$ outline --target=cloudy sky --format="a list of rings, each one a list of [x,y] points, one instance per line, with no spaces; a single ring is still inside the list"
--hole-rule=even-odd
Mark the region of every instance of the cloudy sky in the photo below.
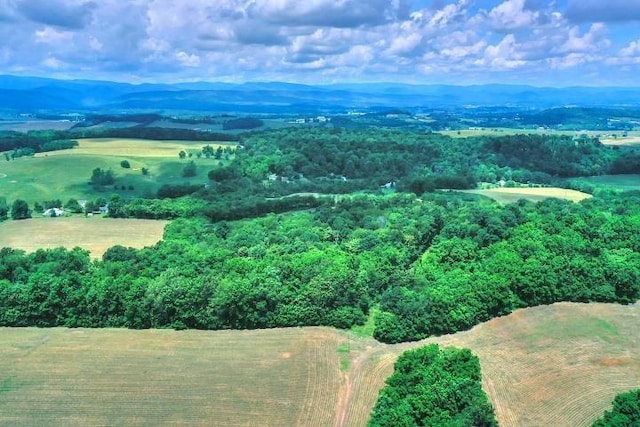
[[[543,86],[596,85],[640,85],[640,0],[475,0],[68,0],[0,0],[0,74],[102,79],[134,82],[193,81],[282,81],[314,83],[387,81],[432,84],[522,83]]]

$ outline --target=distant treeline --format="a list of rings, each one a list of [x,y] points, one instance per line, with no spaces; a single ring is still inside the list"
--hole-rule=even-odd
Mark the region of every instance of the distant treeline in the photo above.
[[[74,138],[77,138],[65,131],[57,131],[49,130],[47,131],[30,131],[26,133],[11,131],[0,131],[0,152],[22,151],[26,155],[32,154],[38,152],[45,152],[71,148],[78,145]]]
[[[180,140],[203,141],[238,141],[238,136],[220,133],[201,131],[190,129],[155,127],[129,127],[131,128],[111,129],[99,129],[77,128],[70,132],[77,138],[136,138],[156,140]]]

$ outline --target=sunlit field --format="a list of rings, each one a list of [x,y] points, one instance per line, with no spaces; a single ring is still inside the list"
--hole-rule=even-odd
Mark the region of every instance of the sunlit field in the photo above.
[[[30,252],[40,249],[63,247],[71,249],[77,246],[83,249],[89,250],[93,258],[100,258],[108,248],[117,245],[128,247],[140,248],[153,245],[162,238],[164,229],[169,221],[136,219],[121,219],[75,216],[77,217],[45,218],[36,218],[17,221],[10,221],[0,222],[0,247],[9,247]]]
[[[470,348],[480,359],[484,388],[494,406],[501,427],[555,425],[588,426],[607,409],[616,393],[636,387],[640,380],[640,355],[631,348],[640,338],[640,305],[558,303],[553,305],[524,309],[456,334],[432,338],[419,342],[389,345],[333,329],[312,327],[246,331],[177,331],[165,330],[0,328],[0,425],[143,425],[174,424],[244,426],[365,426],[379,391],[393,370],[393,363],[403,351],[430,343]]]
[[[92,200],[100,197],[109,198],[111,194],[118,194],[123,197],[152,196],[163,184],[200,183],[208,183],[207,172],[226,160],[196,156],[208,142],[196,141],[162,141],[135,139],[81,139],[77,148],[37,154],[33,157],[23,157],[10,161],[0,161],[0,194],[9,200],[22,199],[31,204],[48,200],[60,199],[64,202],[71,198]],[[92,172],[96,168],[113,171],[116,185],[105,188],[94,188],[90,183]],[[196,165],[196,176],[187,178],[182,176],[182,170],[189,161],[194,161]],[[235,147],[235,145],[218,144],[208,144],[216,150],[218,146]],[[124,159],[130,163],[130,168],[122,168],[121,163]],[[186,155],[184,159],[179,158],[179,151],[185,151]]]

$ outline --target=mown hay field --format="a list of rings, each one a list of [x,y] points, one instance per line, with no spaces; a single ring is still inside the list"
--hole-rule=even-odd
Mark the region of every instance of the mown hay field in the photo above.
[[[87,330],[19,328],[0,328],[0,425],[168,425],[281,426],[365,426],[379,391],[401,352],[433,342],[471,349],[480,359],[483,375],[483,386],[494,406],[500,426],[588,426],[609,407],[615,394],[640,385],[640,329],[640,305],[561,303],[522,310],[477,326],[472,330],[413,343],[390,345],[327,328],[300,328],[248,331]],[[345,352],[351,359],[344,364]]]
[[[115,156],[120,157],[124,156],[148,158],[177,158],[179,152],[183,150],[187,153],[191,152],[194,155],[201,150],[203,146],[210,145],[214,150],[220,147],[224,148],[229,147],[235,148],[238,143],[228,142],[192,141],[180,140],[153,140],[130,138],[83,138],[78,140],[78,146],[70,150],[63,150],[37,154],[36,157],[75,154],[109,156]]]
[[[108,248],[117,245],[128,247],[140,248],[153,245],[161,239],[168,221],[135,219],[117,219],[111,218],[74,216],[76,217],[42,218],[34,218],[25,220],[0,222],[0,247],[8,247],[33,252],[41,248],[46,249],[50,248],[65,247],[69,249],[76,247],[89,250],[92,258],[100,258]]]
[[[512,203],[522,199],[524,199],[536,202],[549,198],[557,198],[577,202],[593,196],[589,194],[574,190],[554,187],[521,187],[513,188],[499,187],[501,188],[468,190],[457,190],[465,193],[482,195],[493,199],[502,204]]]
[[[24,157],[11,161],[0,161],[0,196],[6,197],[9,202],[20,198],[31,204],[48,200],[60,199],[64,202],[71,198],[92,200],[101,197],[108,198],[112,194],[117,194],[123,197],[152,196],[163,184],[208,183],[207,172],[219,166],[220,160],[205,157],[197,158],[197,153],[208,144],[216,150],[218,146],[227,147],[235,147],[235,145],[197,141],[161,141],[137,139],[80,139],[78,148],[36,154],[34,157]],[[116,187],[96,188],[90,184],[92,173],[95,168],[114,171]],[[196,165],[196,176],[186,178],[182,176],[182,172],[188,161],[194,161]],[[191,158],[179,159],[179,151],[192,154]],[[130,168],[122,168],[121,163],[124,159],[130,163]],[[142,173],[143,168],[147,170],[147,175]]]

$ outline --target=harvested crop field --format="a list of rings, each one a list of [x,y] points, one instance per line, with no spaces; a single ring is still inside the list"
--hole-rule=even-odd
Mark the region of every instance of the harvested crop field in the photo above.
[[[500,426],[588,426],[609,407],[615,394],[640,385],[640,329],[640,304],[630,305],[562,303],[525,309],[457,334],[432,338],[416,343],[390,345],[327,328],[298,328],[251,331],[186,331],[148,330],[0,328],[0,425],[162,425],[287,426],[365,426],[378,393],[400,352],[433,342],[471,349],[481,360],[484,387],[494,405]],[[344,364],[345,350],[350,360]]]
[[[353,405],[345,426],[364,425],[363,421],[375,403],[372,391],[383,386],[384,379],[392,373],[395,359],[404,350],[429,343],[470,348],[480,359],[483,377],[483,386],[495,408],[499,424],[503,427],[538,426],[589,426],[607,410],[616,394],[640,386],[640,331],[637,326],[640,322],[640,304],[631,305],[558,303],[553,305],[519,310],[508,316],[497,318],[464,332],[430,339],[416,343],[409,343],[390,346],[379,345],[365,350],[358,372],[352,372]]]
[[[117,245],[128,247],[140,248],[153,245],[161,239],[168,221],[135,219],[120,219],[97,217],[79,217],[37,218],[15,221],[7,221],[0,223],[0,247],[10,247],[31,252],[41,248],[45,249],[50,248],[64,247],[71,249],[77,246],[90,251],[93,258],[100,258],[108,248]]]
[[[640,136],[626,136],[628,137],[608,138],[601,138],[602,144],[612,146],[635,146],[640,145]]]
[[[284,330],[216,332],[195,331],[181,332],[166,330],[64,329],[0,328],[0,425],[25,426],[41,425],[78,426],[96,425],[123,426],[141,425],[292,426],[328,426],[332,424],[340,380],[337,347],[341,338],[334,330],[319,328],[293,328]]]
[[[528,187],[508,188],[500,187],[502,188],[470,190],[459,190],[459,191],[472,194],[477,194],[492,198],[498,202],[504,204],[516,202],[517,200],[524,199],[536,202],[549,198],[557,198],[577,202],[593,196],[589,194],[574,190],[554,187]]]

